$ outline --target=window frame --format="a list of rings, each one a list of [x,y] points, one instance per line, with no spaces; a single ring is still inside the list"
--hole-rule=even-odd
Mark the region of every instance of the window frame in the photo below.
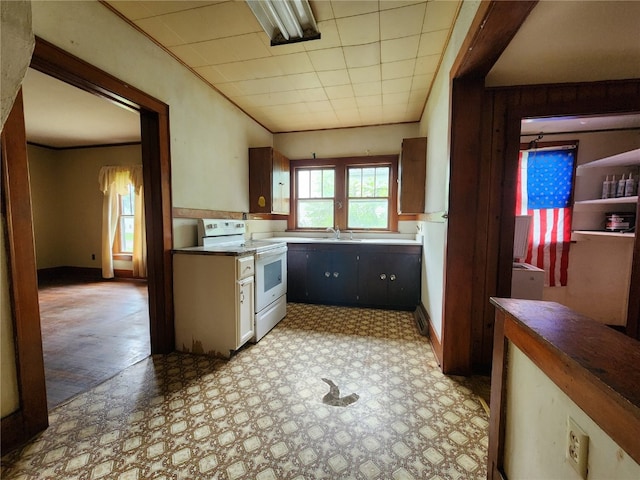
[[[123,216],[134,219],[135,215],[135,198],[136,194],[134,185],[130,182],[130,193],[133,199],[133,205],[134,213],[130,215],[123,215],[122,202],[122,195],[118,194],[118,218],[112,252],[115,259],[124,260],[132,259],[133,254],[133,250],[130,252],[122,251],[122,244],[121,239],[122,235],[121,228]]]
[[[325,231],[327,228],[298,228],[297,207],[298,202],[297,191],[297,173],[299,169],[319,168],[333,168],[335,172],[334,213],[334,227],[344,230],[352,230],[356,232],[398,232],[398,215],[397,211],[398,191],[398,155],[375,155],[377,156],[355,157],[326,158],[290,160],[291,180],[291,212],[288,218],[288,231]],[[366,167],[389,166],[390,170],[389,187],[389,204],[388,229],[347,229],[348,211],[348,194],[347,175],[348,167]],[[338,207],[342,201],[342,208]]]

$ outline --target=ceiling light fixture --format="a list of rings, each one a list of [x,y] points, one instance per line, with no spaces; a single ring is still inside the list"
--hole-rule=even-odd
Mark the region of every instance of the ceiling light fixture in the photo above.
[[[246,0],[248,5],[271,40],[271,46],[293,43],[317,39],[321,37],[310,6],[308,0]]]

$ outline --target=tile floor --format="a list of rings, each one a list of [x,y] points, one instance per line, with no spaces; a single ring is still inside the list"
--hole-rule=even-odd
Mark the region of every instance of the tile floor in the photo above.
[[[287,317],[258,344],[245,347],[228,361],[184,354],[157,355],[145,359],[115,377],[49,412],[51,427],[26,446],[2,458],[2,479],[242,479],[463,479],[486,478],[488,417],[472,389],[473,380],[443,376],[438,368],[426,337],[419,336],[410,313],[380,310],[289,304]]]

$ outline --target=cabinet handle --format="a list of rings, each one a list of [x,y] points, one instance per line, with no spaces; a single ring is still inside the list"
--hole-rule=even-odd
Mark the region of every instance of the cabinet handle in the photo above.
[[[396,275],[395,274],[391,274],[389,278],[390,278],[391,281],[394,281],[396,279]]]
[[[339,274],[339,272],[334,272],[333,275],[334,278],[338,278]]]
[[[240,303],[243,304],[244,302],[244,293],[245,292],[241,291],[240,299]]]
[[[325,273],[325,277],[329,278],[331,275],[331,273],[327,271]]]
[[[380,278],[381,280],[385,280],[386,278],[386,274],[382,273],[381,275],[380,273]]]

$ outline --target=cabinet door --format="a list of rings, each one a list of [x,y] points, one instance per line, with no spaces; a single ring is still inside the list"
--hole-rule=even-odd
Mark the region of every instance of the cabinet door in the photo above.
[[[277,151],[273,150],[272,197],[272,213],[283,214],[290,214],[290,172],[289,159]]]
[[[323,251],[309,251],[307,261],[307,274],[306,278],[307,290],[307,298],[310,303],[330,303],[333,283],[332,266],[329,252]]]
[[[413,213],[424,213],[425,207],[426,158],[427,137],[421,137],[415,138],[404,139],[402,143],[402,152],[399,163],[398,213],[408,214]]]
[[[294,250],[290,244],[287,254],[287,300],[293,302],[303,302],[307,301],[307,284],[306,280],[307,270],[307,250]]]
[[[353,305],[357,303],[358,258],[356,254],[352,252],[331,252],[331,276],[332,288],[331,297],[336,303]],[[339,246],[336,250],[340,250]]]
[[[362,254],[360,260],[358,282],[358,289],[359,303],[366,306],[383,306],[387,304],[388,276],[388,264],[386,260],[386,254],[381,255],[371,254]]]
[[[421,269],[421,257],[418,255],[404,254],[390,254],[388,261],[388,292],[387,305],[399,308],[409,308],[414,307],[419,304],[420,299]]]
[[[237,282],[237,348],[246,343],[254,334],[254,277],[249,277]]]
[[[307,268],[307,298],[311,303],[334,304],[357,304],[358,256],[353,252],[340,252],[340,246],[328,251],[310,251],[308,255]]]
[[[249,190],[250,200],[249,211],[252,213],[270,213],[272,208],[272,151],[271,147],[249,148]]]

